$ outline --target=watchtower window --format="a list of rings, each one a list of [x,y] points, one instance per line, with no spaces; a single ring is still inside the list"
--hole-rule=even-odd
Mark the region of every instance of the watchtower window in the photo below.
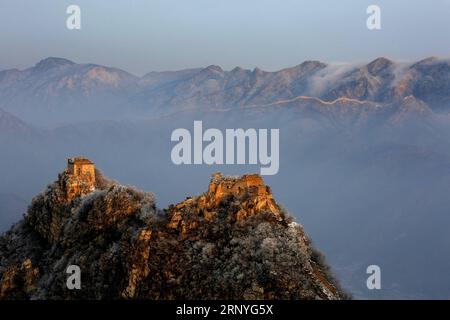
[[[80,167],[79,169],[78,167],[78,175],[81,175],[81,171],[82,172]]]

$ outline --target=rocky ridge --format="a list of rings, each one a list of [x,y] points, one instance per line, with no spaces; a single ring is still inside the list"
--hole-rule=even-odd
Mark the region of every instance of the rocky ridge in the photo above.
[[[218,173],[213,175],[208,191],[163,210],[157,209],[153,195],[109,180],[96,171],[95,190],[90,190],[72,199],[68,198],[63,186],[68,174],[67,170],[41,194],[34,198],[25,217],[0,238],[0,299],[340,299],[346,297],[335,281],[319,252],[313,248],[310,241],[299,224],[295,223],[273,198],[270,189],[257,174],[238,177],[225,177]],[[67,290],[67,267],[75,264],[81,269],[81,290]]]

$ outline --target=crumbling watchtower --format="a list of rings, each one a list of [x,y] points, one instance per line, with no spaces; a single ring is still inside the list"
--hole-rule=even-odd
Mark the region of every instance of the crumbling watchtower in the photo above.
[[[87,179],[92,181],[93,184],[95,184],[95,168],[94,163],[89,160],[89,159],[82,157],[76,157],[72,158],[69,158],[68,161],[67,169],[69,174],[76,177],[83,177]]]
[[[67,166],[67,177],[65,183],[65,187],[67,194],[67,198],[71,200],[76,197],[82,195],[89,193],[95,190],[95,166],[93,162],[88,159],[84,157],[74,157],[68,159]]]

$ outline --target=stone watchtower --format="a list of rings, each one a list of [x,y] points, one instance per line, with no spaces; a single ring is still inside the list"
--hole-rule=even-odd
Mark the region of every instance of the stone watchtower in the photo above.
[[[71,200],[76,197],[89,193],[95,190],[95,168],[94,163],[86,158],[81,157],[68,158],[67,169],[67,174],[65,182],[65,187],[67,194],[67,198]]]
[[[88,179],[92,180],[93,184],[95,184],[95,168],[94,163],[87,159],[88,158],[80,157],[76,157],[72,158],[68,158],[68,164],[67,169],[69,174],[73,176],[80,177],[84,177]]]

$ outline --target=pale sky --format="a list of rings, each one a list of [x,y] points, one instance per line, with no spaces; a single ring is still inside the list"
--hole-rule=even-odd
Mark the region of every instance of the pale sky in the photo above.
[[[273,70],[296,65],[305,60],[311,59],[329,62],[361,62],[384,56],[399,60],[415,60],[431,56],[450,57],[450,0],[220,0],[32,0],[0,0],[0,69],[30,67],[44,57],[54,56],[66,58],[81,63],[91,62],[120,68],[139,75],[152,71],[173,70],[216,64],[227,70],[237,66]],[[371,3],[381,6],[381,30],[369,31],[366,26],[366,9]],[[66,7],[72,4],[81,6],[81,30],[67,30],[66,25]]]

